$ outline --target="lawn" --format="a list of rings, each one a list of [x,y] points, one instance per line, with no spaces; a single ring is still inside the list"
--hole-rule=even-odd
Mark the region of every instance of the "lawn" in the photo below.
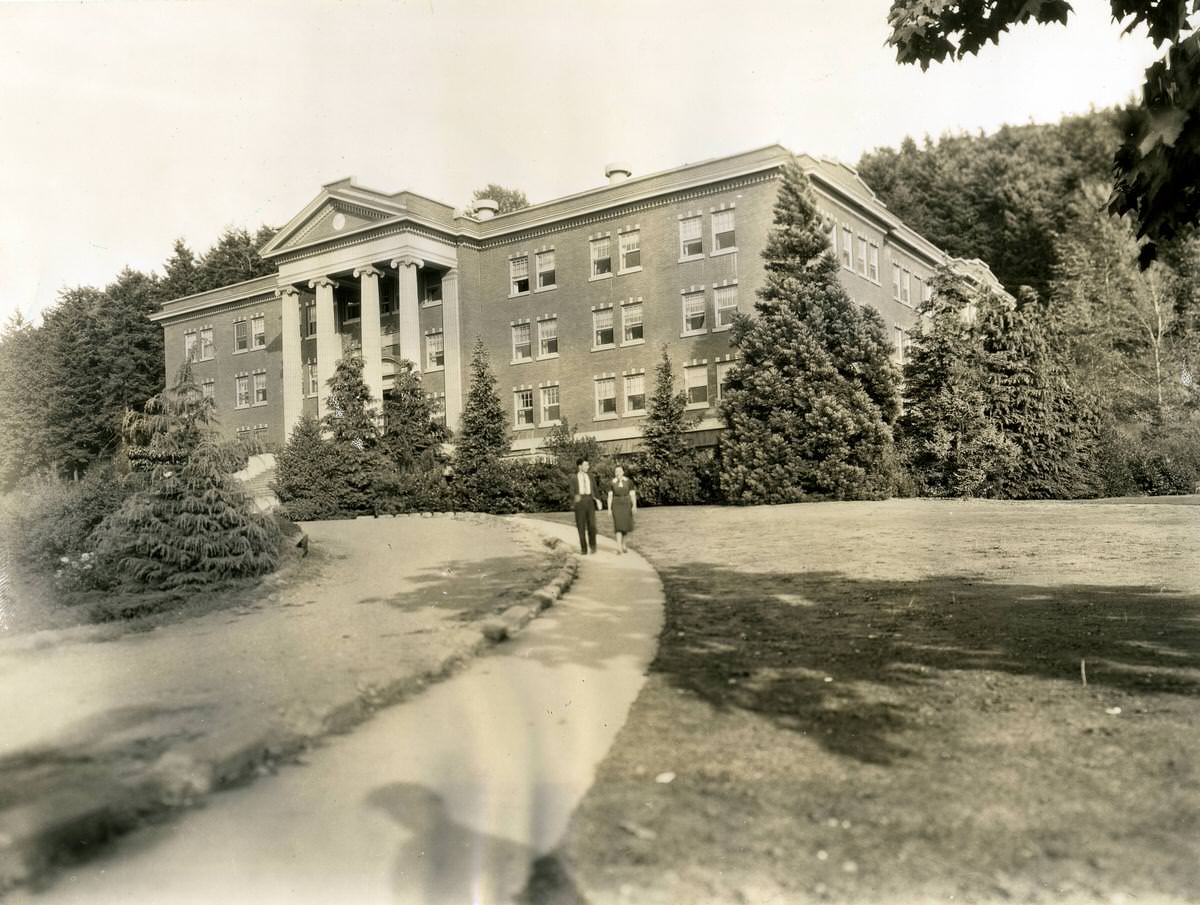
[[[1200,508],[1193,499],[1163,504],[890,501],[769,507],[643,510],[631,540],[660,572],[667,594],[666,628],[647,684],[574,820],[560,855],[593,905],[606,900],[687,905],[711,902],[1200,902],[1200,569]]]

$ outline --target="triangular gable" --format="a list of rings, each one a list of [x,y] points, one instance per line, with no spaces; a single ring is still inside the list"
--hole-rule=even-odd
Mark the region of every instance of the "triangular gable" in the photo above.
[[[314,200],[288,222],[260,251],[260,256],[269,257],[289,250],[345,235],[375,224],[402,216],[405,208],[386,198],[353,185],[348,179],[325,187]]]

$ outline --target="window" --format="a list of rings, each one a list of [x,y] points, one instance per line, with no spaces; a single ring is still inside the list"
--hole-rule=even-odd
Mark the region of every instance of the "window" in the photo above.
[[[901,301],[905,303],[910,303],[910,284],[909,282],[911,274],[906,270],[904,270],[901,275],[900,283]]]
[[[264,348],[266,345],[265,330],[265,316],[257,316],[251,319],[252,348]]]
[[[614,345],[614,316],[612,307],[593,311],[593,347],[597,348]]]
[[[841,255],[840,257],[842,266],[848,269],[852,269],[852,256],[853,234],[849,226],[843,226],[842,233]]]
[[[398,299],[389,291],[385,291],[386,284],[381,285],[380,306],[380,316],[389,315],[396,311],[397,307],[396,303]]]
[[[558,385],[541,388],[541,420],[543,424],[557,423],[560,419],[560,389]]]
[[[426,334],[426,365],[427,369],[443,368],[444,364],[444,334],[440,331]]]
[[[901,295],[900,285],[901,281],[901,269],[898,264],[892,261],[892,280],[893,298],[900,301]]]
[[[558,355],[557,318],[548,318],[538,321],[539,351],[539,357],[546,357]]]
[[[717,397],[718,400],[723,397],[723,388],[729,374],[735,363],[732,361],[726,361],[716,363]]]
[[[625,411],[627,415],[646,412],[645,387],[645,379],[643,374],[626,375],[624,379],[625,403]]]
[[[442,284],[440,277],[428,279],[424,284],[422,302],[424,306],[431,306],[440,305],[443,299]]]
[[[265,372],[256,372],[253,376],[253,401],[255,405],[264,404],[267,402],[267,395],[266,376]]]
[[[704,332],[706,319],[706,306],[703,292],[691,292],[683,295],[683,321],[685,333],[693,333]]]
[[[923,288],[923,282],[920,277],[913,273],[910,277],[914,288],[912,293],[912,297],[918,300],[922,300],[924,295]]]
[[[249,347],[249,324],[245,321],[237,321],[234,326],[235,352],[241,352],[246,351]]]
[[[688,406],[707,406],[708,400],[708,372],[707,365],[685,367],[685,379]]]
[[[716,313],[715,326],[719,328],[731,326],[737,310],[737,291],[736,286],[726,286],[714,289],[714,297]]]
[[[922,282],[921,290],[921,298],[923,302],[929,302],[932,297],[932,288],[929,282]]]
[[[516,295],[528,293],[530,289],[529,272],[529,260],[527,255],[509,260],[510,268],[510,295]]]
[[[235,405],[238,408],[244,408],[250,406],[250,378],[244,375],[235,377],[235,392],[236,396]]]
[[[838,247],[837,241],[838,235],[838,229],[835,221],[830,219],[828,229],[828,238],[831,252],[837,259]]]
[[[512,357],[514,361],[527,361],[532,359],[531,327],[529,323],[512,325]]]
[[[430,404],[431,421],[436,423],[445,424],[446,420],[445,393],[434,393],[429,395],[428,399]]]
[[[343,323],[358,322],[361,317],[361,299],[356,298],[352,299],[347,299],[344,304],[344,309]]]
[[[514,393],[515,424],[516,428],[529,428],[534,426],[534,394],[532,389],[519,390]]]
[[[736,249],[734,210],[725,210],[714,213],[712,219],[714,254],[722,251]]]
[[[215,383],[214,379],[207,379],[202,382],[202,394],[204,399],[215,400]]]
[[[619,235],[620,271],[625,272],[640,269],[641,265],[640,248],[640,231],[636,230]]]
[[[184,334],[185,348],[185,360],[190,361],[195,361],[197,357],[198,336],[196,332],[192,331]]]
[[[555,251],[550,251],[536,253],[535,262],[537,274],[537,286],[538,290],[556,288]]]
[[[877,243],[873,242],[868,242],[867,276],[874,282],[879,283],[879,247]]]
[[[906,344],[905,330],[898,324],[895,328],[895,353],[896,359],[901,365],[905,364]]]
[[[306,375],[307,379],[306,392],[307,396],[316,396],[319,391],[319,381],[316,361],[307,363],[307,371]]]
[[[211,328],[204,328],[199,331],[199,360],[210,360],[214,357],[213,344],[213,329]]]
[[[687,259],[703,255],[702,222],[701,217],[689,217],[680,220],[680,257]]]
[[[601,418],[611,416],[616,416],[615,379],[614,377],[596,379],[595,384],[596,408],[596,417]]]
[[[611,253],[611,245],[609,237],[590,241],[591,267],[591,277],[596,278],[611,275],[612,270]]]
[[[860,235],[857,238],[857,246],[856,269],[859,274],[865,276],[867,272],[867,244],[865,238]]]
[[[638,343],[644,341],[643,315],[643,306],[641,302],[623,304],[622,309],[623,344]]]
[[[316,302],[315,297],[306,297],[305,306],[305,330],[303,335],[307,337],[315,336],[317,331]]]

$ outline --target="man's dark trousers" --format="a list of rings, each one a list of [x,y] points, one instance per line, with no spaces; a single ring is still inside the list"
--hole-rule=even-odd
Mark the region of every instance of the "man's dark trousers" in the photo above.
[[[576,524],[578,529],[581,548],[581,553],[596,552],[596,507],[594,497],[589,494],[580,494],[574,503],[574,511]]]

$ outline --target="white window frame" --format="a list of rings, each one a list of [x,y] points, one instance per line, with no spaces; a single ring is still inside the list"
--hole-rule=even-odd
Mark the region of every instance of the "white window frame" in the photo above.
[[[645,415],[647,411],[647,403],[645,389],[645,373],[623,375],[623,392],[624,408],[626,416],[636,416]],[[631,393],[631,381],[640,381],[641,393]],[[630,399],[640,395],[641,399],[641,408],[630,406]]]
[[[722,210],[714,211],[711,215],[712,245],[711,256],[733,253],[737,251],[736,226],[736,217],[734,208],[729,208]],[[731,227],[725,230],[718,230],[718,218],[726,218],[730,221]],[[723,236],[732,237],[727,245],[720,245]]]
[[[707,409],[710,405],[708,370],[708,365],[688,365],[684,367],[684,383],[688,409]],[[698,389],[702,387],[704,391],[704,399],[700,401],[692,401],[692,389]],[[692,377],[702,372],[704,376],[704,383],[693,382]]]
[[[622,334],[621,346],[627,346],[643,344],[645,340],[644,307],[641,301],[627,303],[621,306]],[[641,335],[636,337],[629,337],[630,329],[637,327]],[[630,317],[635,309],[637,314],[637,321],[631,321]]]
[[[841,228],[841,237],[842,241],[840,253],[840,263],[843,268],[849,270],[853,270],[853,232],[851,227],[847,224],[843,224]]]
[[[359,323],[361,320],[361,315],[362,305],[361,296],[357,299],[346,299],[344,303],[345,316],[342,322],[344,324]],[[357,315],[351,316],[352,309],[357,311]]]
[[[868,247],[867,277],[874,283],[879,284],[879,247],[878,243],[868,240]]]
[[[901,290],[901,302],[907,305],[911,305],[910,278],[912,273],[905,268],[902,273],[900,286]]]
[[[717,362],[715,366],[716,384],[716,400],[719,401],[723,398],[723,384],[729,372],[737,362],[731,360],[729,361]]]
[[[425,334],[425,346],[426,372],[444,370],[445,353],[444,336],[444,331],[440,330]],[[431,341],[435,336],[438,340],[436,350]],[[441,359],[441,363],[436,363],[435,359],[435,355],[440,355]]]
[[[235,377],[235,408],[240,409],[249,408],[251,404],[251,387],[249,375],[240,375]]]
[[[616,383],[616,377],[594,378],[594,398],[595,402],[594,415],[594,420],[607,420],[619,417],[617,410]],[[611,399],[612,407],[612,412],[602,411],[602,403]],[[601,387],[611,387],[612,391],[611,395],[601,396]]]
[[[443,288],[440,276],[436,281],[427,278],[423,284],[421,292],[422,294],[422,307],[434,307],[442,305],[443,301]]]
[[[233,326],[234,330],[234,354],[239,354],[248,351],[250,347],[250,326],[248,320],[242,319],[234,322]]]
[[[257,349],[265,348],[267,344],[265,326],[265,316],[260,315],[250,319],[250,348]]]
[[[215,401],[215,379],[209,378],[202,381],[201,386],[203,398]]]
[[[559,354],[558,317],[541,318],[538,322],[538,359],[544,359],[557,358]],[[554,343],[554,351],[544,351],[544,349],[552,339]],[[552,324],[553,334],[547,336],[547,330]]]
[[[593,350],[609,349],[614,348],[616,343],[615,312],[613,307],[596,308],[592,312],[592,346]],[[606,328],[610,334],[609,342],[602,342],[599,333]],[[608,326],[604,328],[601,324],[601,318],[607,316]]]
[[[306,364],[306,375],[305,396],[311,398],[317,396],[320,388],[319,379],[319,374],[316,361],[311,361]]]
[[[511,325],[512,355],[512,363],[519,363],[530,362],[534,360],[534,350],[531,324],[528,322]],[[528,350],[526,355],[519,355],[518,345],[526,346]],[[519,332],[524,331],[524,343],[518,343]]]
[[[509,278],[510,290],[510,297],[514,297],[529,294],[531,287],[531,282],[529,269],[530,263],[528,254],[509,259],[510,274]],[[523,281],[524,289],[519,287]],[[523,264],[523,273],[519,270]]]
[[[553,426],[561,423],[561,393],[559,384],[540,387],[539,400],[540,426]],[[558,415],[553,418],[548,417],[550,406],[558,410]],[[554,402],[549,402],[549,396],[553,392]]]
[[[589,241],[590,274],[589,279],[594,280],[607,279],[613,277],[612,246],[611,237],[599,237]],[[597,270],[602,262],[607,262],[603,271]],[[607,252],[603,257],[597,254],[602,248]]]
[[[536,282],[535,291],[546,291],[557,288],[556,275],[556,259],[554,249],[535,253],[535,260]],[[543,276],[548,275],[548,280],[543,283]],[[547,258],[550,266],[544,266]]]
[[[733,284],[713,288],[715,314],[713,330],[729,330],[733,324],[733,318],[736,314],[738,309],[737,302],[737,285]],[[722,316],[723,312],[728,313],[728,320],[723,320]],[[732,298],[732,304],[722,304],[723,300],[727,302]]]
[[[679,218],[679,261],[697,260],[704,256],[703,219],[700,215]],[[697,250],[688,251],[689,243],[698,243]],[[690,224],[696,224],[695,236],[690,235]],[[685,236],[685,229],[689,234]]]
[[[317,309],[315,296],[307,296],[305,302],[305,327],[304,338],[309,338],[315,336],[317,331]]]
[[[895,359],[901,366],[905,365],[907,337],[906,332],[901,325],[896,324],[894,328],[894,353]]]
[[[829,241],[831,251],[836,261],[838,258],[838,237],[839,227],[837,222],[831,218],[827,237]]]
[[[681,297],[682,336],[692,336],[701,335],[708,332],[707,305],[704,291],[692,291],[683,293]],[[703,319],[702,326],[698,328],[690,327],[688,323],[688,302],[697,298],[701,299],[701,307],[700,315]]]
[[[897,301],[901,301],[901,266],[895,261],[891,261],[892,273],[892,283],[893,299]]]
[[[198,360],[203,361],[211,360],[215,357],[213,335],[213,327],[201,328],[198,332],[199,337],[198,344]]]
[[[251,375],[252,379],[252,405],[256,406],[260,406],[268,404],[267,386],[267,376],[265,371],[256,371]]]
[[[867,239],[859,233],[856,237],[857,245],[855,252],[855,271],[859,276],[867,277]]]
[[[534,392],[532,388],[514,390],[513,400],[514,404],[514,430],[527,430],[536,427],[536,410],[534,406]],[[523,404],[527,396],[528,406]],[[528,420],[522,420],[523,416],[527,416]]]
[[[642,270],[640,240],[640,229],[634,229],[618,235],[618,245],[619,273],[623,274],[636,272]],[[629,255],[637,255],[635,263],[629,265],[628,260]],[[632,243],[633,247],[629,247]]]

